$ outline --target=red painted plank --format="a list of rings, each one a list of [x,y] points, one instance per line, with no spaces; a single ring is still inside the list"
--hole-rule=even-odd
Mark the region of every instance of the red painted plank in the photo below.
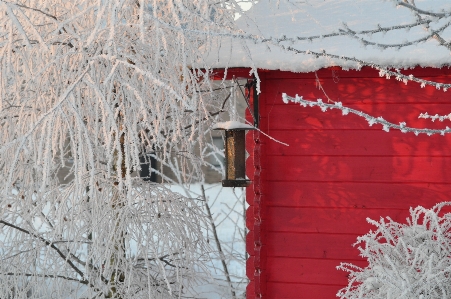
[[[267,282],[267,293],[265,299],[331,299],[337,299],[336,294],[338,290],[345,286],[341,285],[327,285],[307,284],[289,283],[271,282]]]
[[[347,285],[348,280],[347,276],[347,272],[336,270],[336,267],[341,263],[335,260],[313,259],[278,258],[271,257],[267,261],[267,282],[280,282],[297,283],[318,284],[322,284],[326,285],[331,284],[336,284],[338,287]],[[356,266],[364,267],[368,264],[364,261],[360,262],[353,262]]]
[[[416,136],[413,134],[404,134],[396,131],[388,133],[381,130],[287,130],[271,130],[271,136],[288,144],[287,146],[271,141],[265,143],[267,156],[282,155],[286,156],[293,155],[361,155],[369,156],[380,155],[400,156],[404,155],[413,156],[442,156],[447,153],[451,146],[451,136],[433,138],[425,136]]]
[[[254,267],[254,262],[255,256],[249,256],[247,260],[246,261],[246,275],[249,279],[250,280],[254,280],[254,276],[255,272]]]
[[[322,112],[320,108],[316,107],[305,107],[295,104],[288,104],[284,105],[273,105],[268,114],[262,114],[261,123],[265,123],[269,129],[264,132],[271,135],[273,130],[292,130],[294,131],[302,129],[351,129],[382,130],[382,125],[374,124],[373,126],[369,126],[368,122],[363,118],[353,114],[343,115],[342,111],[335,109]],[[418,119],[420,113],[428,112],[430,114],[447,114],[451,112],[451,104],[418,104],[414,105],[398,104],[373,104],[361,104],[349,105],[349,107],[366,113],[374,117],[382,116],[386,120],[397,125],[401,122],[406,122],[408,127],[420,128],[443,129],[451,125],[450,121],[443,122],[437,121],[433,122],[427,119]],[[443,136],[432,136],[431,138],[441,137],[443,140]],[[400,136],[405,134],[398,131]],[[392,130],[394,133],[398,130]]]
[[[446,103],[448,96],[443,90],[438,90],[432,86],[427,86],[422,89],[420,84],[410,83],[408,85],[393,79],[389,80],[378,76],[378,71],[366,71],[362,72],[356,71],[347,72],[326,70],[317,74],[323,90],[318,88],[317,79],[314,73],[306,74],[296,74],[283,76],[278,78],[276,76],[277,72],[271,72],[266,74],[266,93],[262,93],[262,96],[270,106],[281,102],[273,100],[280,99],[282,93],[286,93],[291,96],[299,95],[307,99],[314,99],[321,98],[325,100],[329,97],[333,101],[349,102],[390,103],[396,102],[401,103],[437,102]],[[450,81],[449,69],[446,76],[439,76],[440,72],[431,73],[425,72],[420,75],[423,79],[446,83]],[[280,72],[281,76],[287,73]],[[322,91],[326,91],[327,97]]]
[[[306,208],[284,207],[267,207],[267,220],[266,227],[268,232],[286,232],[309,233],[334,233],[362,235],[366,233],[375,227],[367,223],[366,218],[378,220],[382,217],[390,216],[395,221],[405,223],[409,213],[408,209],[398,210],[386,210],[359,208]]]
[[[272,175],[267,180],[286,181],[322,181],[335,182],[339,181],[358,182],[424,182],[447,183],[451,182],[451,159],[446,157],[364,157],[310,156],[272,156],[271,163],[267,163],[265,170]]]
[[[324,259],[347,260],[360,260],[358,248],[352,246],[356,241],[358,235],[353,235],[317,234],[309,234],[282,232],[269,232],[266,239],[267,243],[267,258],[276,257],[287,257],[303,258]]]
[[[379,71],[369,67],[364,67],[360,70],[344,70],[339,67],[330,67],[317,70],[316,72],[302,73],[296,73],[285,71],[272,71],[264,73],[267,80],[308,79],[316,79],[316,75],[320,78],[334,78],[335,80],[341,80],[341,78],[380,78]],[[416,76],[424,78],[427,77],[442,77],[440,82],[446,82],[447,77],[451,77],[451,69],[447,68],[425,68],[417,67],[413,69],[402,70],[402,74],[408,75],[412,74]],[[392,79],[386,81],[393,81],[401,85],[405,85],[392,77]],[[415,83],[409,83],[409,86]]]
[[[254,247],[254,234],[252,230],[249,230],[246,236],[246,251],[250,256],[254,256],[255,254]]]
[[[337,182],[268,182],[267,192],[265,193],[266,203],[269,206],[306,207],[368,208],[389,209],[406,209],[420,205],[429,208],[439,202],[448,200],[451,193],[451,184],[447,183],[443,184],[414,183],[410,184],[392,183],[393,184],[375,183]]]
[[[254,281],[250,281],[246,288],[246,299],[255,299],[255,286]]]
[[[283,104],[281,100],[283,92],[294,98],[296,94],[306,99],[313,100],[320,98],[325,102],[329,101],[327,97],[333,102],[340,102],[348,104],[363,103],[371,104],[374,103],[406,103],[415,104],[424,102],[427,103],[447,103],[448,94],[431,86],[424,88],[416,84],[411,84],[407,86],[396,81],[389,81],[383,78],[372,78],[362,81],[362,78],[342,78],[339,83],[335,83],[333,79],[323,78],[320,79],[321,84],[327,95],[321,90],[317,88],[317,82],[315,77],[310,79],[285,79],[283,84],[275,81],[270,83],[267,93],[263,94],[261,98],[266,101],[269,106]],[[435,80],[438,78],[425,77],[426,80]],[[443,81],[449,81],[450,78]]]
[[[255,281],[250,281],[246,289],[246,299],[254,299],[268,298],[266,294],[266,283],[264,283],[264,285],[262,289],[260,289],[263,295],[262,297],[256,297],[255,292]]]
[[[254,219],[253,214],[254,216],[253,206],[249,206],[246,211],[246,225],[247,229],[252,230],[253,230],[254,223]]]

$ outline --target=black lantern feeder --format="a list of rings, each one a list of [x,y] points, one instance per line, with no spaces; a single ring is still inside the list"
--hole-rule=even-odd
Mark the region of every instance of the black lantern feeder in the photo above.
[[[218,123],[214,126],[214,130],[225,130],[225,148],[226,170],[226,176],[222,183],[222,187],[246,187],[252,184],[250,180],[246,179],[245,164],[246,159],[245,140],[245,130],[254,130],[256,129],[252,126],[235,121],[228,121],[230,122]]]

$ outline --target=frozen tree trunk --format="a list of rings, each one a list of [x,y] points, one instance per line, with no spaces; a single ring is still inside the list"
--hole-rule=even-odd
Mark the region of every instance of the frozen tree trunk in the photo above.
[[[124,229],[121,222],[119,215],[119,211],[124,207],[124,202],[120,199],[124,198],[119,194],[120,190],[115,196],[113,196],[111,203],[113,210],[117,210],[116,215],[118,219],[115,226],[115,231],[113,235],[114,239],[114,251],[110,259],[110,265],[115,268],[112,272],[110,277],[111,285],[111,289],[106,298],[116,298],[121,299],[121,296],[117,296],[117,289],[115,285],[118,283],[123,283],[125,280],[125,274],[121,271],[122,265],[118,262],[126,258],[125,247]],[[120,151],[117,155],[119,160],[120,156],[121,163],[120,172],[122,179],[125,179],[125,175],[127,171],[125,163],[125,152],[124,148],[125,137],[123,132],[120,138]],[[122,123],[123,122],[121,113],[119,115],[119,121],[118,125],[121,131],[123,126]],[[117,186],[120,182],[114,182],[114,185]]]

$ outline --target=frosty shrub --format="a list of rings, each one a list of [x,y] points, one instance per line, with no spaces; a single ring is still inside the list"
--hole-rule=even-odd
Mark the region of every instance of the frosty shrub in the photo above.
[[[410,208],[410,216],[407,220],[407,224],[398,223],[387,217],[387,220],[381,218],[379,222],[370,219],[366,221],[376,226],[376,230],[358,238],[354,246],[359,244],[360,255],[368,261],[369,265],[363,268],[347,263],[341,263],[338,269],[349,272],[349,285],[338,292],[337,296],[341,298],[361,298],[370,299],[383,298],[410,299],[417,298],[421,299],[450,298],[451,294],[450,276],[451,272],[451,214],[441,212],[442,207],[451,205],[447,202],[439,204],[430,209],[426,209],[420,206],[414,209]]]
[[[161,298],[181,296],[185,283],[197,276],[196,270],[203,266],[202,256],[198,253],[205,250],[202,233],[202,212],[193,201],[170,191],[162,185],[145,183],[135,184],[134,200],[133,204],[125,204],[118,188],[106,181],[94,190],[96,198],[95,202],[86,194],[82,197],[75,197],[71,190],[63,191],[57,189],[47,194],[47,198],[38,198],[38,194],[18,200],[16,195],[2,199],[10,209],[2,212],[0,222],[2,229],[0,233],[2,260],[0,267],[0,290],[3,298]]]

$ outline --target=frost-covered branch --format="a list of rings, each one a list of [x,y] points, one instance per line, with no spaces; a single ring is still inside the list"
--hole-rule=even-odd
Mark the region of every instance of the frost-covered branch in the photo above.
[[[431,30],[429,34],[415,40],[400,42],[402,43],[388,44],[374,42],[362,37],[360,37],[353,31],[346,27],[346,31],[348,36],[361,42],[363,46],[371,46],[379,48],[383,50],[391,48],[399,49],[410,46],[425,42],[433,38],[437,39],[440,45],[445,46],[450,50],[450,45],[438,35],[446,29],[451,25],[451,22],[447,22],[447,23],[440,27],[434,30]]]
[[[420,113],[419,117],[417,118],[430,119],[434,122],[437,119],[442,122],[447,119],[447,120],[451,120],[451,113],[447,115],[440,115],[436,114],[434,115],[430,115],[426,112],[424,113]]]
[[[451,16],[451,12],[434,12],[420,9],[413,5],[404,1],[400,0],[391,0],[397,4],[397,5],[406,7],[411,10],[418,14],[430,16],[438,18],[450,17]]]
[[[77,267],[75,265],[64,253],[51,242],[47,240],[46,240],[42,237],[36,235],[23,228],[19,227],[15,225],[2,220],[0,220],[0,224],[2,224],[6,226],[8,226],[23,233],[30,235],[36,239],[39,240],[49,247],[56,251],[59,256],[67,263],[68,263],[73,270],[83,278],[83,274],[81,270]]]
[[[446,92],[451,86],[451,83],[442,83],[434,81],[422,79],[414,76],[413,74],[407,75],[402,74],[401,70],[397,69],[391,70],[380,65],[372,63],[367,62],[363,60],[351,57],[347,57],[342,55],[338,55],[330,54],[325,51],[319,52],[307,50],[298,50],[290,46],[286,47],[282,46],[283,49],[293,52],[297,54],[306,54],[315,56],[317,58],[323,57],[335,59],[340,59],[346,61],[356,62],[360,68],[366,66],[373,68],[379,71],[379,77],[386,77],[386,79],[390,79],[392,76],[396,78],[396,80],[401,81],[406,84],[410,81],[415,82],[420,84],[423,89],[426,86],[432,86],[439,90],[442,89]]]
[[[289,37],[283,35],[280,37],[265,37],[252,34],[228,32],[206,32],[202,31],[188,30],[168,24],[162,24],[171,29],[192,34],[204,36],[208,35],[223,38],[234,38],[240,40],[249,40],[256,44],[265,44],[274,46],[288,52],[292,52],[298,54],[310,55],[316,58],[322,57],[347,62],[355,62],[359,68],[367,66],[378,70],[381,77],[385,76],[388,79],[394,76],[397,80],[402,81],[406,84],[410,81],[418,83],[423,87],[427,85],[446,91],[450,88],[451,83],[445,83],[427,80],[410,75],[405,75],[398,69],[391,69],[372,62],[344,55],[331,54],[326,50],[321,51],[303,50],[298,49],[293,45],[298,41],[307,41],[311,42],[337,36],[347,36],[350,38],[358,40],[364,46],[374,46],[383,50],[391,48],[399,49],[425,42],[431,39],[437,40],[439,45],[451,50],[451,44],[441,37],[440,33],[449,28],[451,24],[451,20],[440,27],[433,30],[429,28],[428,33],[419,39],[398,43],[388,44],[371,41],[359,35],[365,35],[370,36],[376,33],[384,33],[401,29],[409,29],[418,26],[431,24],[432,20],[418,20],[417,22],[406,25],[399,25],[388,27],[383,27],[379,26],[376,29],[359,31],[350,29],[347,24],[343,24],[344,29],[340,29],[336,32],[320,35]]]
[[[324,113],[329,109],[336,109],[341,110],[343,115],[354,114],[363,118],[368,122],[369,126],[376,124],[382,125],[382,130],[388,132],[392,129],[400,130],[403,133],[413,132],[415,135],[424,134],[430,136],[436,134],[444,135],[450,133],[451,133],[451,128],[447,127],[444,129],[438,129],[416,128],[408,127],[405,122],[402,122],[398,125],[390,122],[386,120],[382,117],[374,117],[361,111],[357,110],[347,107],[343,106],[341,102],[337,102],[333,104],[328,104],[319,99],[316,102],[308,100],[305,100],[297,95],[293,98],[284,93],[282,94],[283,102],[286,104],[290,102],[299,103],[303,107],[313,107],[318,106]]]

